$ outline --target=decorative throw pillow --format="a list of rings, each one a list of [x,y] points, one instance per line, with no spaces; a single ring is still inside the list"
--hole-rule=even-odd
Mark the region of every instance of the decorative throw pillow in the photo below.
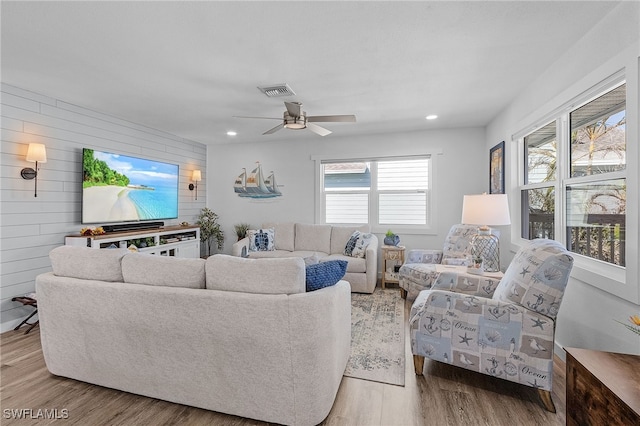
[[[305,263],[305,267],[306,266],[314,265],[319,263],[319,258],[317,254],[315,252],[313,255],[306,257],[303,259]]]
[[[274,240],[274,228],[267,228],[269,229],[248,230],[247,234],[250,243],[249,247],[249,251],[272,251],[275,249]]]
[[[360,233],[351,254],[352,257],[361,258],[365,258],[366,250],[372,239],[372,233]]]
[[[359,237],[361,234],[361,232],[356,230],[352,233],[350,237],[346,244],[343,254],[347,256],[352,256],[353,251],[355,247]]]
[[[308,265],[306,268],[306,291],[308,292],[335,285],[339,281],[343,278],[346,272],[348,262],[343,260],[333,260],[312,265]]]

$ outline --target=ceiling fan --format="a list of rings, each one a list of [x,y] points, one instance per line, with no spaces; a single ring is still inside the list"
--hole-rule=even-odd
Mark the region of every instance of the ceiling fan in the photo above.
[[[287,110],[283,113],[283,118],[259,117],[233,116],[239,118],[270,119],[282,120],[282,123],[271,129],[263,133],[263,135],[272,134],[284,128],[296,130],[307,129],[321,136],[325,136],[333,132],[314,123],[317,122],[356,122],[356,115],[338,115],[316,116],[307,116],[305,111],[300,110],[302,105],[300,102],[290,102],[284,101]]]

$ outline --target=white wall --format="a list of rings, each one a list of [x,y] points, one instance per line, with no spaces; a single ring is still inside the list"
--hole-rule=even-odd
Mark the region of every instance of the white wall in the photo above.
[[[0,162],[1,169],[0,198],[0,291],[1,331],[10,330],[32,311],[11,300],[12,297],[34,291],[35,275],[51,270],[48,254],[51,249],[64,243],[64,236],[78,232],[81,228],[82,147],[100,149],[178,164],[180,169],[179,218],[165,224],[176,224],[182,221],[194,222],[199,211],[206,203],[204,181],[197,202],[188,187],[191,169],[201,169],[206,180],[206,146],[120,119],[89,110],[15,87],[3,84],[1,95],[2,108]],[[48,161],[42,164],[38,178],[38,197],[34,198],[34,181],[20,178],[20,169],[34,165],[24,161],[29,141],[46,144]]]
[[[337,158],[341,156],[376,156],[441,152],[435,156],[433,209],[437,220],[436,235],[407,235],[400,232],[401,244],[409,248],[442,248],[445,236],[450,226],[460,222],[463,195],[480,193],[488,190],[488,171],[489,151],[484,148],[484,128],[473,128],[340,138],[337,127],[332,134],[323,138],[309,132],[301,135],[300,141],[278,141],[276,136],[258,136],[255,143],[219,145],[209,148],[208,159],[210,173],[208,185],[208,206],[218,214],[227,236],[224,251],[230,253],[232,243],[235,239],[234,224],[246,222],[257,228],[264,222],[274,221],[279,222],[289,221],[315,223],[315,163],[311,156],[327,156]],[[283,196],[276,199],[254,200],[239,197],[234,193],[232,184],[243,168],[252,169],[256,161],[261,161],[265,174],[274,171]],[[382,243],[382,233],[377,235]]]
[[[640,307],[637,303],[640,283],[638,272],[640,257],[638,247],[639,227],[638,211],[640,152],[638,145],[639,125],[639,104],[640,6],[637,2],[623,2],[618,5],[612,4],[613,10],[527,89],[518,96],[487,128],[487,148],[501,139],[507,141],[506,185],[512,201],[512,217],[517,215],[519,211],[514,203],[519,199],[517,167],[518,158],[516,141],[511,139],[513,134],[536,125],[547,124],[541,121],[551,112],[623,68],[626,72],[628,96],[627,101],[627,256],[626,281],[618,286],[615,291],[620,297],[601,289],[616,284],[604,277],[582,269],[576,264],[560,310],[557,324],[556,343],[560,346],[589,348],[608,351],[640,354],[640,338],[613,320],[626,321],[629,315],[640,313]],[[511,231],[512,250],[517,249],[523,242],[519,237],[519,230],[514,227]]]

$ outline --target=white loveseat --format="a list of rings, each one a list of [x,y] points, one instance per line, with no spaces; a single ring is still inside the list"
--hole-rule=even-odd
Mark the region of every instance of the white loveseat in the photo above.
[[[376,236],[372,234],[371,241],[366,249],[364,258],[348,256],[344,254],[346,245],[354,231],[369,233],[369,225],[357,226],[336,226],[320,224],[306,224],[290,223],[264,223],[261,229],[274,229],[274,250],[266,251],[251,251],[249,238],[241,239],[233,245],[232,256],[247,256],[251,258],[273,258],[296,257],[307,258],[315,255],[320,262],[332,260],[344,260],[348,262],[346,275],[343,279],[350,283],[352,292],[363,293],[372,293],[375,289],[377,280],[378,240]]]
[[[350,288],[346,280],[317,291],[305,292],[305,264],[300,258],[254,260],[218,255],[206,259],[187,259],[131,253],[126,250],[101,250],[63,246],[53,250],[50,255],[54,271],[37,276],[36,280],[42,347],[47,367],[52,374],[177,403],[279,424],[312,425],[320,423],[330,412],[349,356],[351,335]]]

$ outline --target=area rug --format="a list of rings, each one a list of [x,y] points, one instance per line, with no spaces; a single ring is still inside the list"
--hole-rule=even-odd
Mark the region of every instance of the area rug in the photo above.
[[[404,302],[397,289],[376,289],[373,294],[364,294],[352,293],[352,332],[351,353],[344,376],[395,385],[404,386],[405,382],[405,349]]]

